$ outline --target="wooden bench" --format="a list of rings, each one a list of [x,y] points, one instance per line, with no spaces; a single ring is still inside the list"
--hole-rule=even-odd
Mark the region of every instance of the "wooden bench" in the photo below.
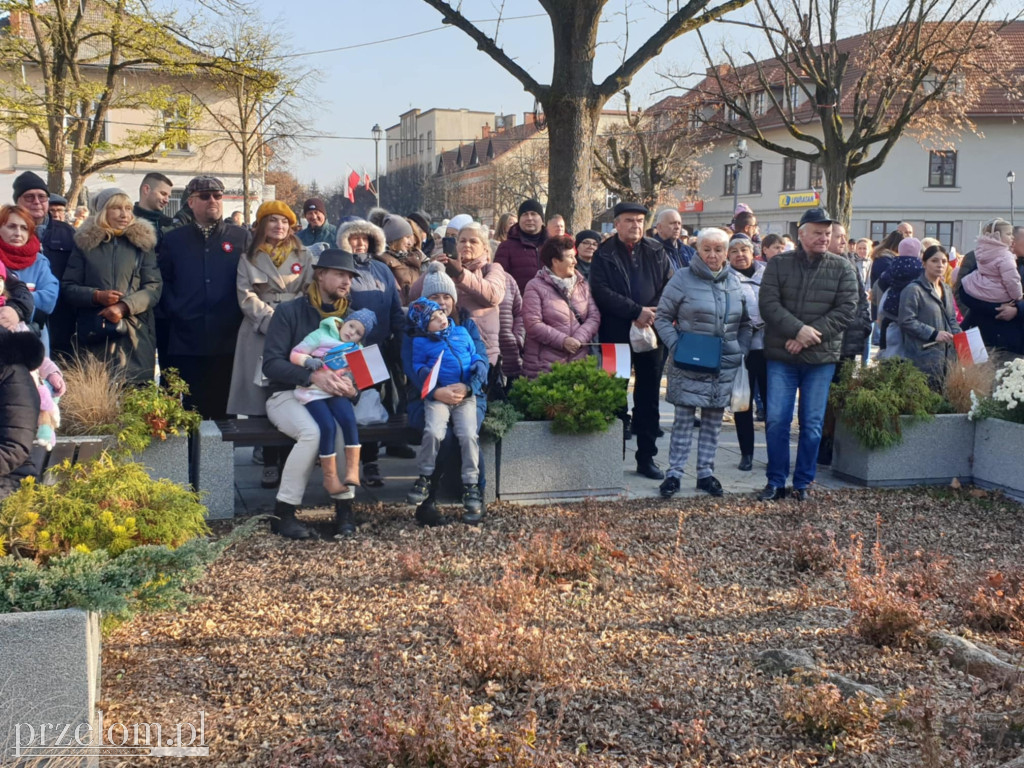
[[[95,458],[104,450],[113,446],[114,442],[112,438],[106,437],[83,437],[71,438],[60,436],[52,450],[47,453],[44,448],[34,445],[32,454],[36,465],[39,469],[37,479],[48,484],[55,482],[52,477],[51,470],[66,460],[70,460],[70,464],[83,463]]]
[[[276,446],[288,446],[294,443],[292,439],[280,431],[266,417],[253,417],[244,419],[233,419],[217,420],[216,425],[220,429],[223,441],[232,443],[237,447]],[[385,424],[359,426],[359,437],[361,442],[400,443],[418,445],[421,439],[421,430],[409,426],[405,414],[394,416]]]

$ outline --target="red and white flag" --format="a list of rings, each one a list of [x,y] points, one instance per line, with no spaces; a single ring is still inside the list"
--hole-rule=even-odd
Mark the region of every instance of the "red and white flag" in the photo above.
[[[961,364],[976,364],[986,362],[989,358],[979,328],[973,327],[967,331],[955,334],[953,338],[954,346]]]
[[[355,203],[355,198],[354,189],[346,182],[344,195],[351,203]]]
[[[364,187],[373,194],[374,190],[371,183],[371,179],[368,174],[364,172]]]
[[[436,387],[444,352],[444,350],[442,350],[429,375],[423,385],[421,392],[421,400],[426,400],[430,393]]]
[[[601,351],[601,367],[612,376],[629,379],[631,370],[631,353],[629,344],[620,344],[602,343],[600,347]]]
[[[372,345],[359,350],[355,350],[346,354],[346,361],[351,371],[356,385],[359,390],[364,390],[391,378],[377,345]]]

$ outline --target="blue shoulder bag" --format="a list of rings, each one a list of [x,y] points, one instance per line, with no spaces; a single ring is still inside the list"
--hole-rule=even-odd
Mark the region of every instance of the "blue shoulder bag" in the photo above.
[[[680,369],[699,373],[712,374],[718,374],[721,370],[723,341],[725,325],[728,321],[729,303],[729,294],[726,290],[725,322],[722,335],[709,335],[690,332],[681,332],[676,343],[673,358],[674,365]]]

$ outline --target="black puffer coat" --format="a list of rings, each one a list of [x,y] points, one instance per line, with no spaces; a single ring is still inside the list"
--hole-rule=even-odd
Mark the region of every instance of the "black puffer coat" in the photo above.
[[[44,353],[42,342],[35,334],[28,332],[13,333],[0,328],[0,500],[16,490],[22,478],[34,474],[35,468],[30,459],[33,441],[37,431],[40,403],[37,389],[30,372],[41,365]]]

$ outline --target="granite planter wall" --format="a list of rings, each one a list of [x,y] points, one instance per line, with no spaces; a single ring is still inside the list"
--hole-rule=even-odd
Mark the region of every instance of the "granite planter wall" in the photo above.
[[[901,417],[902,443],[887,449],[871,450],[863,447],[840,420],[837,425],[834,443],[832,472],[841,478],[871,487],[888,487],[948,484],[955,477],[967,482],[975,471],[972,467],[975,425],[962,414],[941,414],[928,421],[913,420],[909,417]]]
[[[614,496],[624,493],[622,439],[621,429],[611,428],[601,433],[568,435],[552,433],[550,421],[521,421],[514,425],[498,444],[496,459],[497,469],[495,475],[498,497],[504,501],[526,501],[550,498],[576,498]]]
[[[976,422],[974,450],[974,484],[987,488],[1000,490],[1020,500],[1024,500],[1024,475],[1021,458],[1024,451],[1024,425],[1000,419],[982,419]]]
[[[189,485],[187,436],[169,436],[164,442],[156,439],[151,441],[149,446],[140,454],[133,456],[133,460],[144,465],[153,479],[165,478],[181,485]],[[116,444],[114,436],[76,436],[60,435],[47,466],[53,467],[68,457],[75,463],[85,462],[95,457],[104,450],[114,448]]]
[[[37,743],[41,724],[61,724],[57,729],[58,735],[64,724],[70,724],[69,733],[81,726],[97,727],[96,706],[100,696],[100,641],[99,614],[74,609],[0,614],[0,645],[3,671],[0,677],[0,744],[4,747],[1,762],[11,758],[18,743],[22,745],[31,734],[30,727],[34,726]],[[78,765],[97,765],[97,758],[82,758]],[[74,761],[64,758],[59,765],[73,765]],[[81,727],[81,733],[88,734],[86,727]],[[28,759],[27,764],[37,764]]]

